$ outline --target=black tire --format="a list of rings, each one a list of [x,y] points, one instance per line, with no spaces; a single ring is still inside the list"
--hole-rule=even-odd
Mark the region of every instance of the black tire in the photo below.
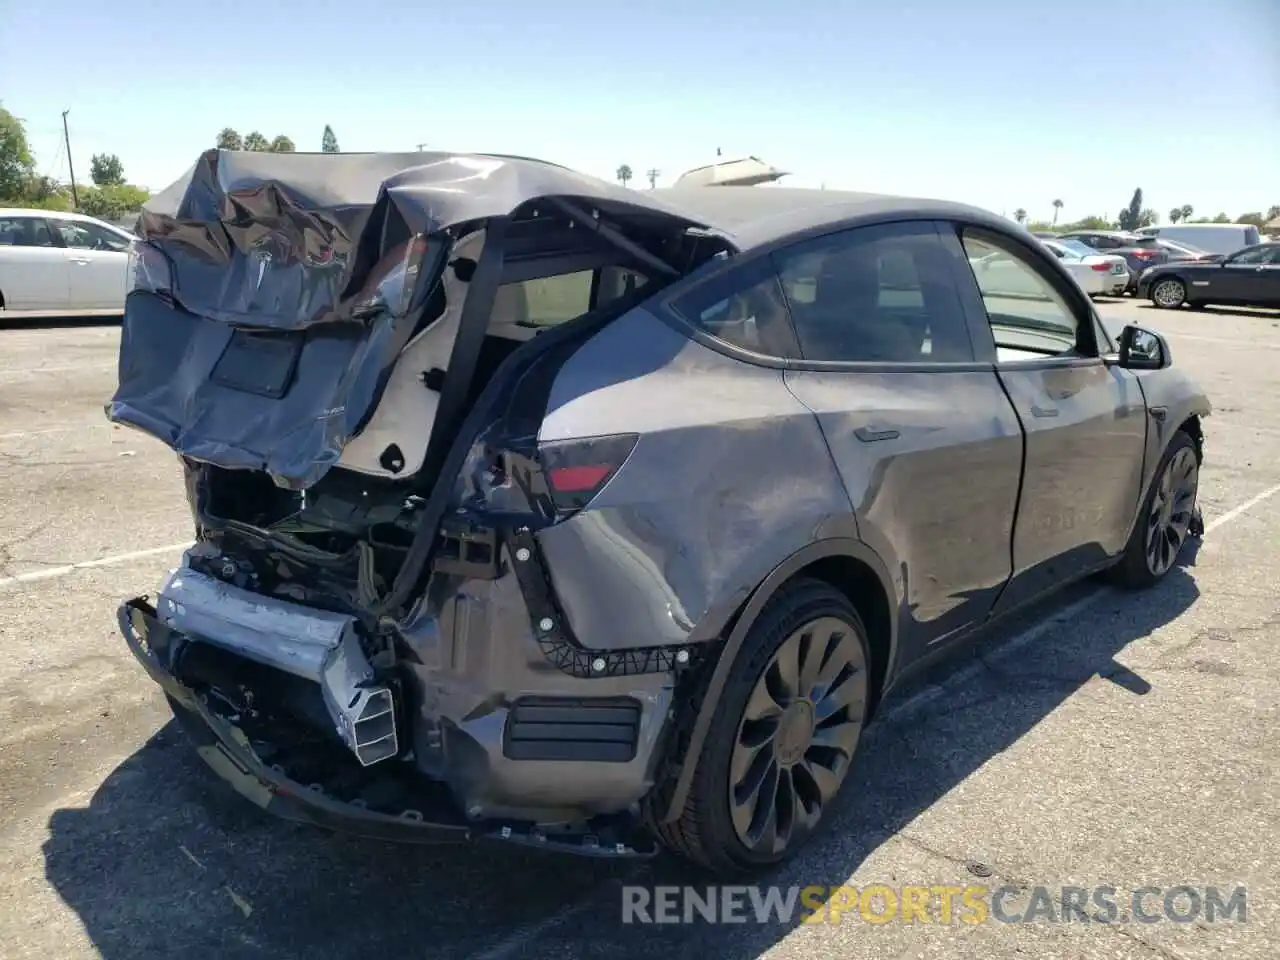
[[[1164,309],[1177,309],[1186,303],[1186,284],[1181,278],[1174,276],[1160,278],[1152,283],[1150,290],[1150,299],[1156,307]]]
[[[705,869],[727,875],[759,870],[785,861],[826,825],[857,751],[870,700],[871,665],[867,632],[857,611],[844,595],[825,582],[802,578],[785,585],[769,602],[749,631],[728,678],[702,750],[684,810],[672,824],[649,820],[653,833],[667,849]],[[735,825],[733,808],[741,814],[750,801],[733,801],[732,764],[754,755],[738,785],[757,779],[756,791],[737,790],[739,796],[755,792],[763,796],[773,769],[774,800],[754,803],[757,811],[771,811],[778,834],[786,821],[788,840],[778,849],[751,848]],[[820,686],[809,686],[810,693],[825,684],[825,695],[793,698],[778,717],[754,722],[746,718],[747,707],[759,703],[762,689],[775,707],[786,699],[771,682],[779,675],[775,655],[785,656],[795,643],[798,686],[804,688],[806,675]],[[835,730],[847,751],[812,742],[815,736],[827,737]],[[704,691],[686,703],[686,729],[701,706]],[[808,654],[820,651],[816,677],[804,669]],[[826,773],[835,778],[831,793],[820,797],[819,779],[828,783]],[[816,807],[816,814],[799,814],[796,803]],[[760,734],[758,724],[774,723],[772,732]],[[847,704],[827,714],[836,700],[848,700]],[[739,744],[747,736],[761,745]],[[807,723],[811,734],[795,733]],[[836,666],[847,657],[848,669]]]
[[[1131,589],[1148,588],[1163,579],[1174,566],[1178,553],[1187,540],[1202,533],[1204,528],[1197,508],[1199,457],[1195,442],[1187,432],[1179,430],[1171,440],[1157,468],[1121,558],[1110,572],[1110,579],[1117,585]],[[1165,506],[1163,481],[1180,468],[1174,463],[1184,464],[1188,455],[1194,467],[1189,500],[1184,502],[1174,495],[1172,507]],[[1169,545],[1161,549],[1166,554],[1172,550],[1165,564],[1153,564],[1150,554],[1153,523],[1157,528],[1154,532],[1158,538],[1166,527],[1174,527],[1173,533],[1178,534],[1176,545],[1169,541],[1170,533],[1162,533]],[[1176,526],[1171,522],[1170,514],[1180,518]]]

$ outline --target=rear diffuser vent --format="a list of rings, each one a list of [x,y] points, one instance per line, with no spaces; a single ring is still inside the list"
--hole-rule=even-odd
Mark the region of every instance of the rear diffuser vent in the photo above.
[[[516,701],[509,711],[504,738],[504,757],[514,760],[612,762],[624,763],[633,760],[636,754],[641,714],[641,705],[632,698],[573,698],[527,697]]]

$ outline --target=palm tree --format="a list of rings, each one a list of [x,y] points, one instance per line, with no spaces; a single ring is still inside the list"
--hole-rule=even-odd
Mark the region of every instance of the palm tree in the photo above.
[[[1056,225],[1059,213],[1064,204],[1061,199],[1055,199],[1051,202],[1054,208],[1053,225]]]
[[[1026,210],[1022,208],[1019,208],[1014,211],[1014,219],[1020,224],[1025,223],[1028,214]]]
[[[616,177],[619,182],[622,186],[626,187],[633,176],[633,172],[629,165],[623,164],[617,168]]]

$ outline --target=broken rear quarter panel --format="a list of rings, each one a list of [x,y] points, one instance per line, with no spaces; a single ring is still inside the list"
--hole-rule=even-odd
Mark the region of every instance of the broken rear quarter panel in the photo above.
[[[787,389],[781,372],[725,357],[692,341],[641,307],[620,318],[589,341],[562,367],[554,384],[540,435],[542,441],[623,433],[641,434],[632,456],[585,511],[538,534],[556,594],[579,641],[589,648],[616,649],[709,640],[773,568],[828,529],[854,536],[851,507],[814,416]]]

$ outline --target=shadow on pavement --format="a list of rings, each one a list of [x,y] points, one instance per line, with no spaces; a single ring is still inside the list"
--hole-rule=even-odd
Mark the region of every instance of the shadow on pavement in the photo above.
[[[496,847],[405,848],[346,840],[268,818],[215,781],[172,722],[107,777],[86,809],[62,809],[52,816],[44,849],[47,879],[79,918],[103,960],[136,960],[183,955],[228,958],[502,957],[677,957],[755,958],[800,922],[734,925],[639,926],[621,924],[620,878],[647,885],[709,882],[669,859],[641,866],[542,856]],[[1178,567],[1156,589],[1134,595],[1108,589],[1082,618],[1063,606],[1099,587],[1083,583],[889,698],[868,736],[832,823],[792,864],[761,883],[839,886],[879,847],[997,753],[1006,750],[1093,677],[1103,675],[1133,696],[1143,696],[1151,685],[1113,660],[1123,648],[1181,614],[1198,596],[1194,579]],[[1001,655],[1001,643],[1029,622],[1058,616],[1062,623],[1026,645]],[[903,699],[924,685],[942,684],[941,694],[923,703]],[[1021,803],[1018,791],[1010,791],[1010,807]],[[1195,563],[1188,549],[1181,564]]]
[[[1280,312],[1260,308],[1256,309],[1241,307],[1216,306],[1186,307],[1173,311],[1160,308],[1149,302],[1142,303],[1142,309],[1173,315],[1185,315],[1204,314],[1268,320],[1280,325]]]

